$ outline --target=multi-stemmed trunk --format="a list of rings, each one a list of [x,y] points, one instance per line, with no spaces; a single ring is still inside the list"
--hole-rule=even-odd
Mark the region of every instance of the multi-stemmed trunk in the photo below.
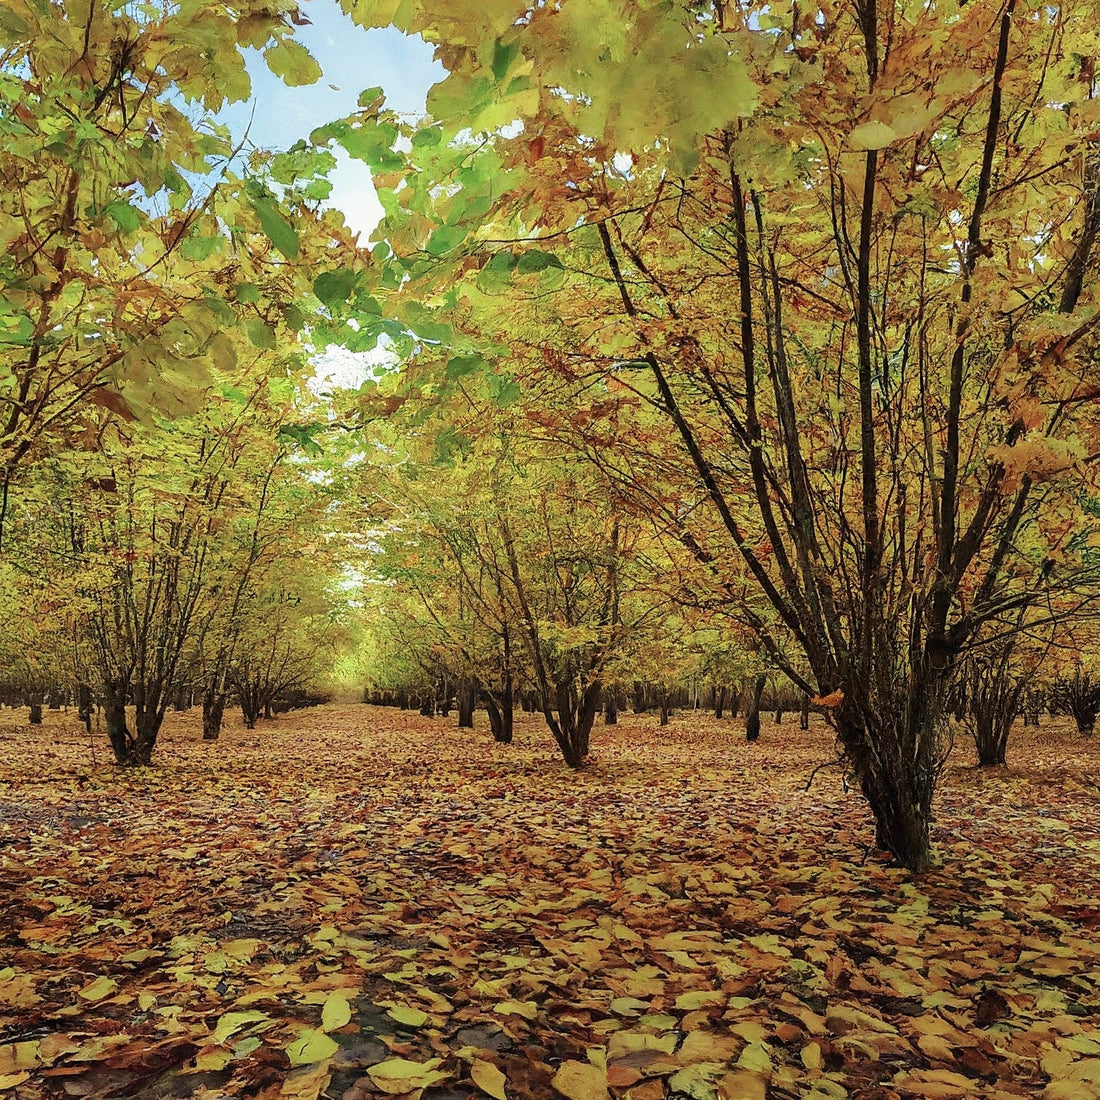
[[[1007,647],[1000,659],[982,664],[973,663],[968,678],[968,695],[972,726],[979,763],[982,767],[1002,766],[1006,765],[1006,751],[1011,729],[1025,692],[1027,677],[1011,674],[1008,665],[1011,649]]]
[[[483,697],[494,742],[508,744],[513,741],[514,718],[514,702],[510,684],[499,692],[486,692]]]
[[[581,688],[570,680],[555,683],[556,716],[552,713],[548,699],[544,701],[544,715],[567,765],[573,768],[581,767],[589,753],[591,731],[600,705],[601,685],[598,679]]]
[[[474,728],[474,716],[478,695],[478,686],[475,680],[467,678],[460,683],[456,697],[456,703],[458,714],[457,724],[459,728]]]
[[[117,764],[129,767],[142,767],[150,764],[164,715],[163,686],[157,683],[145,684],[139,682],[133,685],[124,679],[115,678],[106,680],[103,687],[104,705],[104,719],[108,736]],[[132,732],[127,723],[126,704],[132,695],[134,704],[134,724]]]
[[[214,678],[207,686],[204,692],[202,702],[203,740],[210,741],[217,740],[221,731],[227,699],[227,695],[223,684],[219,678]]]

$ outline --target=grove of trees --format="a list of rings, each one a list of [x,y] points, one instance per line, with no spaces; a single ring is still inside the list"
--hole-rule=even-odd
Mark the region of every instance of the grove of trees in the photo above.
[[[1011,723],[1038,690],[1090,732],[1100,706],[1088,650],[1100,580],[1098,265],[1100,136],[1096,1],[950,0],[945,4],[658,3],[344,0],[354,21],[423,35],[448,69],[417,120],[395,114],[369,89],[358,112],[277,155],[246,146],[215,119],[223,100],[248,96],[242,49],[257,48],[289,84],[320,75],[292,32],[303,15],[292,3],[133,5],[19,0],[0,15],[3,262],[0,598],[27,699],[60,682],[95,689],[118,762],[148,764],[164,714],[182,684],[199,693],[211,739],[231,692],[253,724],[279,695],[319,685],[357,617],[375,690],[433,710],[454,700],[464,726],[481,703],[496,741],[509,742],[518,704],[540,711],[567,766],[583,766],[595,720],[633,702],[661,710],[689,684],[720,712],[737,698],[758,733],[761,703],[823,714],[874,820],[877,844],[914,872],[930,867],[932,804],[956,713],[971,720],[981,764],[1004,764]],[[337,151],[369,164],[386,214],[369,243],[356,240],[323,201]],[[311,355],[330,344],[389,355],[358,388],[318,397],[309,387]]]

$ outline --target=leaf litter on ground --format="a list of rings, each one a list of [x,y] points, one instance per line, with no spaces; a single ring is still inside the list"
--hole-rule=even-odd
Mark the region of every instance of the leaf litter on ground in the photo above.
[[[828,728],[767,724],[759,744],[745,744],[741,723],[689,715],[662,729],[647,715],[595,730],[593,763],[577,774],[563,768],[539,723],[525,715],[511,747],[442,719],[365,706],[332,706],[281,717],[251,732],[231,722],[219,743],[203,743],[197,711],[171,716],[150,770],[117,770],[70,716],[51,712],[44,727],[26,727],[21,711],[0,714],[0,1089],[19,1100],[113,1097],[405,1098],[527,1100],[751,1100],[755,1098],[1033,1096],[1064,1100],[1100,1097],[1100,817],[1096,814],[1100,747],[1059,725],[1018,732],[1007,770],[972,770],[960,744],[937,801],[936,839],[942,867],[917,880],[868,852],[871,834],[864,808],[834,768],[810,774],[833,757]]]

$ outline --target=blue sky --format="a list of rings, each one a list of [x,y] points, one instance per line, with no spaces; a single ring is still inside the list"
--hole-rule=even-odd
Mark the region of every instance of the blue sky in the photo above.
[[[422,113],[428,88],[446,74],[442,66],[432,60],[432,48],[418,38],[405,36],[393,29],[363,30],[341,12],[335,0],[302,0],[301,11],[312,23],[296,29],[295,36],[311,53],[323,69],[323,78],[312,86],[288,88],[268,70],[259,51],[248,51],[247,64],[253,83],[253,102],[229,106],[220,116],[238,135],[243,132],[255,107],[249,137],[258,146],[277,149],[287,148],[322,123],[346,116],[355,110],[361,90],[381,85],[389,106],[402,113]],[[366,166],[344,157],[333,175],[334,186],[331,204],[344,211],[350,225],[366,234],[372,229],[380,213]]]

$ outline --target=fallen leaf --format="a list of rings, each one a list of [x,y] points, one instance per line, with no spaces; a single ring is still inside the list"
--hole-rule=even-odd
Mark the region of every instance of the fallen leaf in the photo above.
[[[506,1076],[500,1069],[493,1064],[480,1059],[475,1059],[470,1068],[470,1075],[475,1084],[486,1094],[498,1100],[508,1100],[505,1089],[506,1081]]]
[[[569,1100],[608,1100],[609,1096],[605,1071],[594,1065],[571,1060],[563,1062],[552,1080],[552,1087]]]

